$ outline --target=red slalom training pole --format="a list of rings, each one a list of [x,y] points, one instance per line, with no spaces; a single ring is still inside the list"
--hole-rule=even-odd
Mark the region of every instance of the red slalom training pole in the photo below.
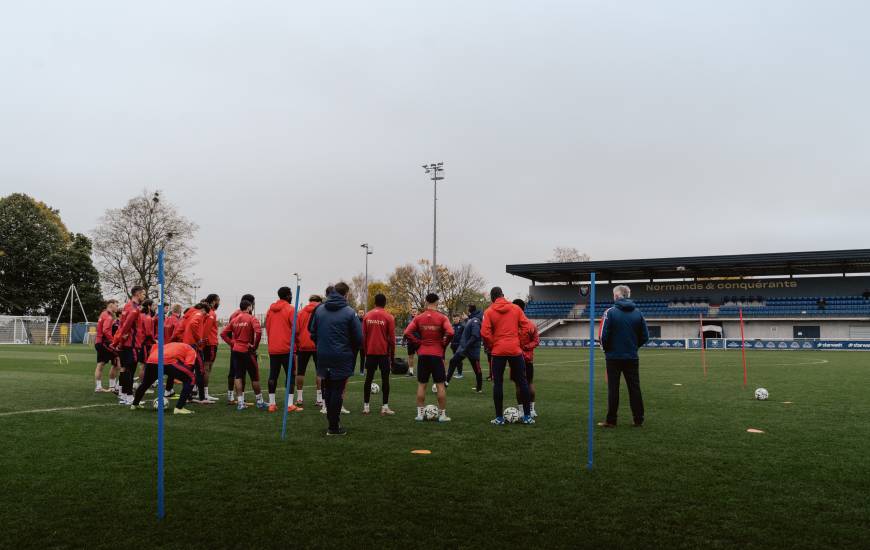
[[[740,329],[742,345],[743,376],[743,386],[745,387],[747,384],[747,373],[746,356],[745,343],[744,326],[744,322],[742,308],[741,306],[739,309]]]
[[[705,379],[707,376],[707,369],[705,357],[705,341],[703,325],[703,314],[699,314],[700,328],[701,349],[701,353],[702,365]]]

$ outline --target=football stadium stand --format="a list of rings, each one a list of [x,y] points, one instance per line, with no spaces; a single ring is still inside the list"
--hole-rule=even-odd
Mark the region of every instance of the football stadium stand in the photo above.
[[[612,287],[618,284],[627,284],[632,290],[632,298],[649,322],[652,334],[660,338],[699,338],[702,325],[704,337],[733,338],[739,334],[739,319],[742,313],[747,338],[782,339],[870,339],[870,250],[833,251],[582,262],[508,265],[507,273],[531,280],[527,315],[538,322],[543,337],[576,337],[589,329],[581,326],[590,319],[583,290],[588,290],[589,275],[594,272],[597,277],[595,318],[599,319],[606,309],[612,306]]]

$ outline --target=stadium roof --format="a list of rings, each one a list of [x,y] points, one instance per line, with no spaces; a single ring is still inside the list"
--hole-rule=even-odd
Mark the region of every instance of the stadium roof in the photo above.
[[[710,256],[559,263],[519,264],[506,266],[507,273],[538,282],[562,282],[588,280],[590,273],[595,272],[598,280],[642,280],[790,275],[870,273],[870,249],[851,250]]]

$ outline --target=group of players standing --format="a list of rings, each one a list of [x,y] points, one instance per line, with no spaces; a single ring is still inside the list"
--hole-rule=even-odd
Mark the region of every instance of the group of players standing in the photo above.
[[[310,361],[317,371],[315,404],[329,418],[329,435],[342,435],[347,432],[339,424],[340,413],[350,413],[343,405],[347,380],[354,375],[358,356],[365,374],[363,414],[370,414],[371,387],[377,370],[381,373],[382,417],[396,414],[389,406],[390,374],[394,371],[396,344],[395,319],[386,309],[386,298],[382,293],[374,297],[375,308],[357,315],[347,304],[348,285],[341,283],[326,288],[326,300],[314,294],[296,316],[291,288],[280,287],[277,301],[269,306],[265,318],[269,357],[268,404],[260,385],[258,355],[263,328],[253,314],[254,297],[246,293],[220,333],[216,313],[221,299],[214,293],[183,312],[180,305],[172,305],[164,323],[164,368],[167,378],[165,398],[174,395],[173,384],[177,379],[183,386],[172,414],[191,414],[186,406],[196,389],[195,403],[211,404],[219,400],[209,393],[209,377],[216,357],[219,336],[231,349],[227,389],[228,403],[245,410],[245,382],[250,378],[257,408],[277,412],[275,392],[282,369],[294,390],[287,405],[289,412],[304,411],[304,379]],[[446,412],[446,387],[467,358],[476,376],[475,392],[482,393],[481,346],[486,352],[496,414],[492,424],[505,425],[503,413],[503,376],[508,367],[524,423],[534,423],[534,350],[538,343],[537,327],[525,317],[523,301],[508,302],[498,286],[490,291],[491,305],[484,313],[469,304],[467,319],[454,318],[454,325],[438,308],[439,296],[429,293],[423,313],[415,312],[403,333],[408,352],[409,376],[417,369],[416,420],[424,421],[425,395],[431,378],[438,398],[438,422],[450,422]],[[146,298],[143,287],[132,287],[130,298],[118,316],[118,301],[110,300],[98,320],[95,346],[97,351],[96,392],[111,391],[119,395],[119,403],[137,409],[157,378],[158,349],[157,345],[158,321],[153,301]],[[102,369],[111,364],[108,390],[102,388]],[[445,364],[447,346],[454,351],[447,370]],[[294,338],[294,359],[290,366],[291,342]],[[137,364],[139,384],[133,384]]]

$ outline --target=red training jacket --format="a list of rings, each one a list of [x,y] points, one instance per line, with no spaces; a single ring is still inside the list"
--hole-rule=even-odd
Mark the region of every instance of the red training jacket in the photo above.
[[[531,324],[521,309],[502,297],[497,299],[485,312],[481,328],[481,337],[493,356],[517,356],[522,354],[520,335],[529,333]]]
[[[529,331],[521,334],[520,341],[525,362],[530,363],[534,363],[534,349],[539,346],[540,340],[537,325],[533,322],[529,321],[530,329]]]
[[[261,327],[259,321],[253,316],[246,312],[240,312],[232,318],[221,333],[222,339],[231,346],[232,351],[243,352],[253,352],[257,350],[261,339],[262,333]]]
[[[136,343],[136,347],[149,346],[155,342],[153,327],[153,320],[150,314],[140,313],[138,320],[138,326]]]
[[[204,342],[204,336],[203,332],[204,324],[207,315],[201,310],[192,307],[185,315],[184,320],[184,330],[182,338],[182,342],[186,344],[195,346],[199,349],[202,349]]]
[[[180,320],[180,316],[171,314],[166,317],[164,324],[164,342],[167,343],[173,341],[174,334],[179,324]]]
[[[297,350],[301,352],[312,352],[316,351],[316,345],[312,339],[308,327],[311,316],[318,305],[322,305],[318,302],[310,301],[299,313],[297,323]]]
[[[183,343],[174,342],[172,343],[164,344],[164,364],[174,366],[189,376],[192,382],[194,379],[193,367],[199,362],[199,355],[193,347]],[[149,354],[146,362],[149,364],[158,364],[158,356],[159,346],[153,346]]]
[[[394,316],[382,308],[375,308],[367,313],[364,317],[362,325],[363,333],[364,350],[366,355],[388,355],[393,359],[395,351],[395,321]]]
[[[209,311],[204,320],[203,331],[204,340],[206,346],[214,346],[218,345],[218,325],[216,311],[213,309]]]
[[[112,342],[112,324],[114,321],[114,316],[105,309],[100,315],[97,323],[95,339],[95,344],[103,344],[110,345]]]
[[[272,304],[267,312],[265,319],[265,327],[268,338],[268,352],[271,354],[289,354],[291,345],[292,329],[292,325],[295,312],[295,308],[287,301],[280,299]]]
[[[120,347],[126,349],[132,349],[136,342],[138,323],[139,311],[139,305],[131,299],[125,305],[122,312],[120,320],[120,325],[113,338],[112,343],[114,347]]]
[[[455,333],[447,316],[435,310],[428,309],[412,320],[404,332],[404,338],[418,347],[418,355],[443,357],[445,349]],[[417,338],[416,333],[421,335]]]

